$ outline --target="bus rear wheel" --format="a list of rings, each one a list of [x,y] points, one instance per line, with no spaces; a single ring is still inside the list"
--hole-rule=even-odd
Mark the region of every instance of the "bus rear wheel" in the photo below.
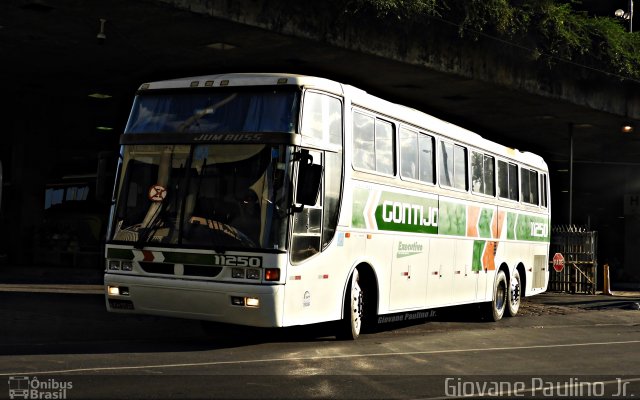
[[[508,299],[508,286],[506,276],[503,270],[498,270],[494,283],[493,297],[492,301],[486,304],[486,317],[492,321],[499,321],[503,316],[507,307]]]
[[[345,296],[343,318],[338,329],[336,337],[341,340],[354,340],[358,338],[362,329],[364,313],[364,306],[365,294],[360,285],[359,273],[356,268],[351,276]]]
[[[517,268],[513,273],[509,287],[507,311],[506,316],[513,317],[517,315],[520,306],[521,300],[521,279]]]

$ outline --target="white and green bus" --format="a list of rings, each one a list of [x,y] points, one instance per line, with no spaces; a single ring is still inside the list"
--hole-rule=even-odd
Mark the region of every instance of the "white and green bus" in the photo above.
[[[353,87],[322,78],[283,74],[227,74],[145,83],[138,90],[124,134],[106,246],[105,302],[109,311],[159,315],[262,327],[282,327],[336,320],[339,337],[356,338],[364,327],[402,315],[426,315],[425,310],[480,302],[492,321],[517,314],[522,297],[544,292],[547,288],[550,214],[548,168],[541,157],[499,145],[466,130],[410,108],[388,102]]]

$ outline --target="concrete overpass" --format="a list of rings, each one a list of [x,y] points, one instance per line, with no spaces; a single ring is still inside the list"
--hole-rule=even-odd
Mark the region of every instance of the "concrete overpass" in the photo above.
[[[441,20],[430,21],[428,32],[421,39],[408,28],[388,29],[374,20],[339,17],[320,4],[310,7],[316,12],[303,14],[294,1],[163,0],[147,1],[5,0],[0,6],[0,71],[5,98],[2,115],[5,122],[0,152],[9,186],[5,187],[4,221],[15,228],[5,235],[16,261],[27,260],[34,235],[42,224],[45,185],[64,176],[94,173],[99,151],[117,150],[118,137],[123,128],[134,91],[144,81],[221,72],[246,71],[280,71],[324,76],[358,86],[372,93],[427,112],[477,132],[503,144],[541,154],[552,167],[553,224],[577,223],[589,225],[600,232],[601,262],[627,259],[626,272],[639,269],[630,263],[636,256],[640,226],[637,215],[624,213],[624,195],[640,193],[640,125],[640,82],[558,59],[549,69],[543,54],[486,36],[477,41],[459,38],[458,27]],[[569,213],[569,164],[571,136],[573,140],[573,207]],[[622,134],[619,127],[630,122],[637,124],[635,134]],[[97,93],[111,96],[107,98],[88,97]],[[98,126],[114,130],[97,130]]]

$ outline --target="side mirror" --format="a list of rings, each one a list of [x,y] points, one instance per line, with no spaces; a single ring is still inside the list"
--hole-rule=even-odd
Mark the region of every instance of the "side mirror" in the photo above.
[[[312,205],[316,204],[320,188],[322,173],[322,165],[313,164],[311,156],[303,154],[299,165],[296,195],[296,203],[304,205]]]

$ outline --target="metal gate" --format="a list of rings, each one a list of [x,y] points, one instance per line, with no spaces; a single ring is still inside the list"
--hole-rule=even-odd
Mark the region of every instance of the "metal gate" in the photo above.
[[[553,262],[549,260],[549,280],[548,291],[595,294],[597,286],[597,232],[573,225],[569,226],[556,226],[552,228],[550,252],[550,257],[557,253],[564,255],[565,263],[563,270],[558,273],[552,266]]]

